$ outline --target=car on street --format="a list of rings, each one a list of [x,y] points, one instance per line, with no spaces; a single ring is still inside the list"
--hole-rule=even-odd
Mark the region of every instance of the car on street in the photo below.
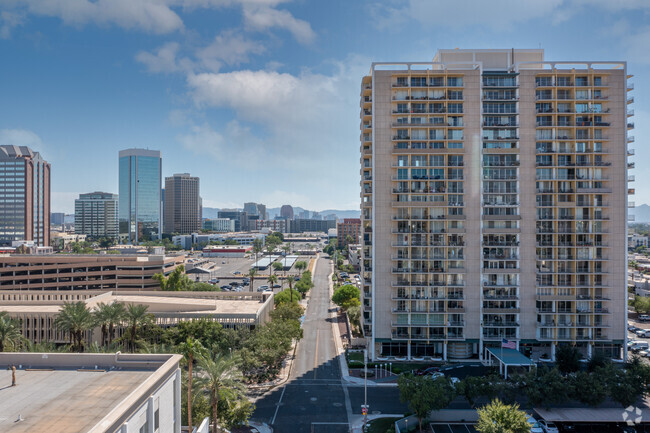
[[[528,419],[527,420],[530,426],[530,433],[544,433],[542,428],[539,423],[532,415],[528,415]]]
[[[241,272],[239,271],[235,271],[234,270],[233,275],[241,275]]]
[[[267,285],[262,285],[258,288],[258,292],[259,291],[269,290],[269,286]]]
[[[275,284],[271,287],[275,289],[277,288],[281,288],[281,285],[279,284]]]
[[[538,422],[542,428],[545,433],[559,433],[559,431],[556,425],[552,422],[551,421],[539,420]]]

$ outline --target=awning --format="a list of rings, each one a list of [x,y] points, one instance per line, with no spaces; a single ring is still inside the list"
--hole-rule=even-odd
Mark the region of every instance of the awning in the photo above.
[[[495,358],[499,366],[499,372],[504,375],[504,378],[508,379],[508,367],[525,367],[529,369],[534,366],[536,366],[536,364],[517,350],[506,348],[487,348],[489,361],[492,366]]]

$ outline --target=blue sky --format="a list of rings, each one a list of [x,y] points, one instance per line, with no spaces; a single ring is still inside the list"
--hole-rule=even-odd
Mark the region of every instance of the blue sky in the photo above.
[[[650,70],[650,2],[643,0],[503,0],[477,1],[246,0],[2,0],[0,8],[0,144],[30,145],[52,163],[52,211],[72,212],[74,199],[79,193],[101,190],[117,192],[117,151],[133,146],[160,149],[163,154],[163,176],[185,171],[201,177],[204,206],[221,207],[242,206],[245,200],[276,206],[287,203],[311,209],[359,209],[359,82],[373,61],[430,60],[438,48],[544,48],[547,60],[628,60],[628,71],[635,75],[636,203],[650,203],[650,174],[643,166],[650,156],[643,143],[650,132],[649,78]]]

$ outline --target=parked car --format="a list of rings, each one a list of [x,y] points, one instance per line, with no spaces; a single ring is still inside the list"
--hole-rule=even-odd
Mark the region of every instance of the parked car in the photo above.
[[[440,377],[444,377],[444,373],[440,372],[432,372],[426,376],[429,377],[434,380],[440,378]]]
[[[461,380],[459,378],[455,377],[450,377],[450,381],[452,385],[452,386],[456,387],[457,384],[461,382]]]
[[[650,321],[650,315],[640,315],[638,318],[639,321],[644,322]]]
[[[430,374],[434,372],[439,372],[441,368],[437,367],[427,367],[429,368],[419,369],[414,372],[414,374],[420,376]]]
[[[562,431],[565,432],[572,432],[576,431],[576,426],[573,424],[566,423],[562,424]]]
[[[207,282],[211,284],[215,284],[219,283],[219,279],[211,279]]]
[[[224,285],[220,287],[223,291],[230,291],[232,287],[228,285]]]
[[[239,271],[235,271],[234,270],[233,275],[241,275],[241,272]]]
[[[544,431],[546,433],[559,433],[559,431],[556,425],[552,422],[551,421],[539,420],[538,422]]]
[[[639,351],[638,355],[644,357],[650,357],[650,350],[643,350]]]
[[[230,282],[229,285],[235,287],[233,286],[237,286],[241,283],[234,281],[232,282]]]
[[[637,341],[636,343],[632,345],[629,349],[636,353],[637,353],[644,350],[648,350],[650,347],[649,343],[646,341]]]
[[[530,426],[530,433],[544,433],[542,428],[539,423],[532,415],[528,415],[528,422]]]
[[[269,290],[269,286],[267,285],[262,285],[257,289],[260,291]]]
[[[639,337],[646,337],[646,330],[642,329],[637,329],[635,332],[635,334]]]
[[[272,286],[275,290],[277,288],[281,288],[281,285],[279,284],[275,284]]]

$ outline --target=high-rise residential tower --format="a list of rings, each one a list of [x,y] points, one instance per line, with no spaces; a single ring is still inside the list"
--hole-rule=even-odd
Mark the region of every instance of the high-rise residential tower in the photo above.
[[[168,233],[189,234],[197,232],[201,229],[201,218],[200,181],[198,177],[193,177],[186,173],[181,174],[174,174],[173,176],[165,178],[164,230],[164,233]]]
[[[361,155],[363,322],[372,358],[484,359],[488,347],[500,347],[504,339],[529,356],[554,358],[558,345],[575,345],[586,359],[597,352],[613,358],[623,358],[626,348],[626,235],[629,183],[631,128],[628,91],[632,89],[624,62],[545,62],[543,50],[440,50],[432,62],[374,63],[361,85]]]
[[[84,234],[93,238],[100,238],[104,237],[113,239],[118,238],[119,233],[118,228],[118,195],[104,192],[94,192],[79,195],[79,199],[75,200],[75,233],[80,234]]]
[[[160,239],[162,226],[161,203],[161,169],[162,163],[160,151],[136,148],[119,151],[119,233],[130,243],[137,243],[152,239]]]
[[[25,146],[2,145],[0,149],[0,245],[11,245],[13,241],[23,240],[32,241],[39,246],[48,246],[50,242],[50,164],[41,157],[40,153]]]

